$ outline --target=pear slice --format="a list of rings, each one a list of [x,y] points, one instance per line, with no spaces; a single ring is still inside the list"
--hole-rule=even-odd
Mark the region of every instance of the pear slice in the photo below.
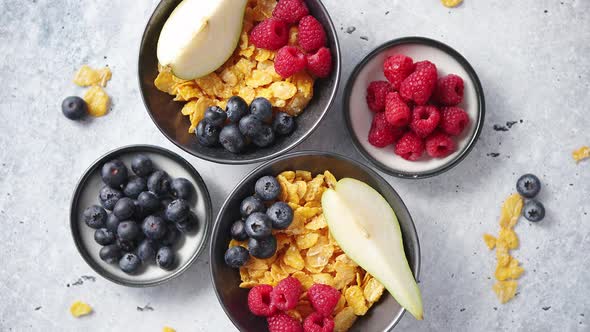
[[[423,308],[421,294],[408,263],[404,250],[402,236],[398,220],[393,210],[385,199],[375,190],[363,182],[349,178],[344,178],[338,181],[334,189],[329,189],[322,195],[322,208],[331,234],[345,253],[360,266],[382,283],[399,304],[407,310],[418,320],[423,320]]]
[[[165,23],[160,34],[157,47],[157,55],[159,63],[164,66],[170,67],[173,74],[182,79],[190,80],[204,76],[218,69],[233,53],[238,43],[240,37],[247,0],[183,0],[174,10]]]

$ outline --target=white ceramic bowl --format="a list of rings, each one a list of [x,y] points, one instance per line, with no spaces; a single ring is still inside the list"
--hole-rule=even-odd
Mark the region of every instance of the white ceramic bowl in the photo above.
[[[380,46],[371,52],[357,65],[350,77],[345,90],[343,107],[345,119],[356,147],[365,157],[383,171],[392,175],[405,178],[424,178],[440,174],[458,164],[469,152],[474,145],[481,131],[484,120],[485,110],[484,94],[479,80],[475,72],[467,60],[456,51],[448,46],[435,40],[419,37],[407,37],[390,41]],[[469,115],[470,123],[460,136],[453,138],[457,144],[457,151],[444,158],[436,158],[424,157],[418,161],[408,161],[393,153],[393,146],[378,148],[370,144],[367,139],[374,113],[368,107],[366,101],[366,91],[370,82],[378,80],[386,80],[383,71],[383,63],[386,58],[395,54],[404,54],[410,57],[416,62],[426,60],[436,64],[439,78],[452,73],[464,78],[464,99],[458,106],[463,108]]]

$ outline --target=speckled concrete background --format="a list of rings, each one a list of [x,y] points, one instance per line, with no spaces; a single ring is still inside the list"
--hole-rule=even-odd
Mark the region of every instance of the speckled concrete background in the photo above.
[[[373,48],[386,40],[414,34],[439,39],[460,51],[477,70],[486,94],[487,116],[484,131],[475,149],[459,166],[437,178],[415,181],[386,177],[404,199],[414,217],[423,248],[421,285],[427,319],[418,323],[407,314],[396,329],[415,331],[556,331],[590,331],[590,202],[590,162],[575,164],[569,155],[574,148],[589,143],[590,67],[590,0],[467,1],[457,9],[447,10],[436,0],[410,1],[386,0],[326,0],[343,48],[343,84],[356,63]],[[131,289],[115,285],[95,275],[76,252],[68,227],[69,199],[76,181],[88,165],[100,155],[122,145],[137,143],[158,144],[180,153],[199,169],[208,183],[216,209],[236,182],[252,167],[219,166],[182,153],[159,133],[142,107],[136,80],[137,51],[143,28],[157,1],[1,0],[0,5],[0,199],[0,331],[124,331],[129,330],[158,331],[166,324],[183,331],[222,331],[235,330],[219,306],[210,285],[207,254],[185,274],[167,285],[149,289]],[[516,178],[525,171],[539,174],[545,186],[540,196],[549,211],[545,221],[535,226],[523,220],[517,227],[522,246],[515,254],[526,270],[516,299],[500,306],[491,290],[494,255],[485,248],[480,234],[497,231],[500,202],[513,191]],[[107,117],[79,123],[70,122],[60,114],[60,103],[64,96],[83,93],[70,82],[73,72],[82,64],[109,65],[115,74],[107,89],[115,104]],[[338,101],[316,133],[298,148],[332,150],[361,160],[347,136]],[[95,308],[94,315],[76,321],[68,313],[69,305],[80,298]],[[495,131],[492,126],[523,120],[507,131]],[[147,304],[154,310],[137,310]]]

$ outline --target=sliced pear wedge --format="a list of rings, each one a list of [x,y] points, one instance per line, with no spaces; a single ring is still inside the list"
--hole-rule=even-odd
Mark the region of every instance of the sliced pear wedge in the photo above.
[[[243,21],[247,0],[183,0],[174,10],[165,23],[160,34],[157,47],[157,56],[160,64],[171,69],[172,73],[179,78],[190,80],[204,76],[218,69],[233,53],[238,43],[242,29]]]
[[[423,320],[423,308],[421,294],[408,263],[404,250],[401,230],[395,213],[384,197],[371,187],[363,182],[349,178],[344,178],[338,181],[334,189],[329,189],[322,195],[322,206],[331,234],[345,253],[360,266],[382,283],[399,304],[407,310],[418,320]]]

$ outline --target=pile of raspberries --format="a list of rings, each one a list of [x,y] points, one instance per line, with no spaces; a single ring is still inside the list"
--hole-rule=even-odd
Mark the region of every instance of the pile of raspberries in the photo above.
[[[308,8],[303,0],[279,0],[272,13],[272,17],[266,19],[258,24],[250,31],[249,41],[258,48],[270,50],[277,50],[274,61],[275,70],[282,78],[287,78],[305,69],[314,76],[321,78],[328,77],[332,69],[332,58],[330,49],[326,47],[326,32],[319,21],[309,14]],[[297,45],[289,45],[289,30],[291,26],[298,26]]]
[[[379,149],[395,143],[394,150],[396,154],[409,161],[416,161],[423,157],[425,149],[428,156],[435,158],[444,158],[456,151],[456,142],[450,137],[460,135],[469,123],[469,116],[462,108],[457,106],[463,101],[464,83],[461,77],[453,74],[438,78],[436,65],[428,61],[422,61],[415,63],[412,58],[402,54],[396,54],[386,58],[383,65],[383,71],[387,81],[374,81],[370,83],[367,89],[366,101],[371,111],[375,112],[368,138],[368,142]]]
[[[272,332],[333,332],[335,324],[332,315],[335,308],[341,296],[340,292],[331,286],[322,284],[314,284],[307,291],[307,296],[314,310],[315,311],[304,318],[303,323],[288,314],[288,311],[296,308],[303,290],[300,281],[293,277],[287,277],[279,282],[274,288],[270,285],[259,285],[254,287],[249,291],[248,298],[248,305],[249,309],[254,315],[266,317],[269,331]]]

